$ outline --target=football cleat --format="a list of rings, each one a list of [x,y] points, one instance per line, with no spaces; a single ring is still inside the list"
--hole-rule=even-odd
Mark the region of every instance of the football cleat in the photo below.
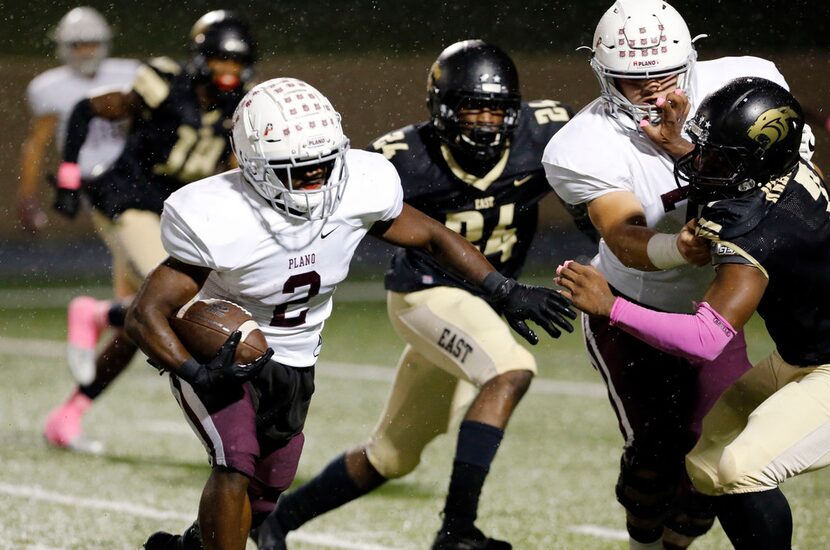
[[[142,547],[146,550],[181,550],[181,543],[182,535],[176,535],[161,531],[151,534]]]
[[[251,530],[250,537],[256,542],[258,550],[287,550],[286,535],[280,525],[275,513],[271,512],[258,528]]]
[[[88,296],[82,296],[71,299],[68,308],[68,337],[67,360],[71,373],[79,385],[87,385],[93,382],[96,374],[95,355],[97,342],[101,334],[106,327],[106,316],[102,314],[102,310],[109,308],[109,302],[100,301]]]
[[[56,408],[49,414],[44,430],[44,436],[48,444],[63,449],[89,454],[101,454],[105,448],[101,442],[86,439],[82,433],[81,421],[84,414],[91,405],[93,400],[77,391],[67,401]]]
[[[182,535],[168,533],[163,531],[159,531],[151,535],[145,543],[143,548],[146,550],[203,550],[200,531],[198,526],[195,522],[186,529]]]
[[[512,550],[512,545],[506,541],[490,538],[485,535],[478,529],[474,526],[462,531],[449,531],[443,528],[438,531],[437,535],[431,550]]]

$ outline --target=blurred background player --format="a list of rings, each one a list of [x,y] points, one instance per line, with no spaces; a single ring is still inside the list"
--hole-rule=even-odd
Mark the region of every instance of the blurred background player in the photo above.
[[[108,58],[112,33],[104,18],[91,7],[77,7],[66,14],[59,22],[51,36],[57,47],[57,56],[64,65],[49,70],[35,77],[27,87],[27,101],[33,117],[30,130],[21,150],[20,177],[18,192],[18,216],[21,229],[34,234],[45,226],[48,220],[38,201],[37,194],[49,143],[55,138],[58,151],[63,149],[69,115],[77,102],[93,93],[115,89],[126,89],[131,83],[140,62],[133,60]],[[122,150],[125,141],[126,127],[123,123],[97,118],[91,122],[88,137],[77,161],[83,178],[91,178],[105,171]]]
[[[419,463],[423,449],[437,436],[447,431],[455,413],[465,414],[457,436],[457,447],[443,518],[434,549],[511,548],[509,543],[484,536],[475,526],[479,495],[511,414],[527,390],[536,371],[535,358],[517,342],[495,306],[477,286],[441,268],[434,258],[421,249],[398,249],[385,278],[390,321],[406,343],[386,406],[369,441],[337,457],[316,477],[280,499],[277,511],[267,524],[276,539],[264,548],[284,548],[284,535],[313,518],[368,493],[387,481],[409,474]],[[539,160],[546,143],[572,116],[569,107],[552,100],[522,103],[517,70],[509,56],[497,47],[479,40],[467,40],[447,47],[431,67],[428,80],[430,120],[398,129],[373,142],[368,149],[385,154],[401,175],[405,201],[461,235],[478,248],[505,277],[518,277],[537,227],[538,201],[550,192]]]
[[[198,522],[181,535],[158,532],[145,542],[146,550],[196,549],[243,550],[250,527],[256,529],[294,478],[303,444],[302,430],[314,386],[314,369],[323,344],[319,334],[331,312],[335,287],[346,277],[354,251],[367,232],[392,244],[426,250],[480,293],[503,308],[512,325],[530,341],[537,338],[524,322],[533,319],[549,333],[559,335],[556,325],[570,329],[568,302],[552,289],[525,286],[498,273],[472,243],[404,202],[400,179],[393,166],[380,154],[350,149],[339,116],[325,96],[303,81],[280,77],[256,86],[243,100],[234,116],[233,143],[240,168],[180,189],[166,201],[162,217],[162,239],[170,256],[145,282],[131,311],[127,329],[154,362],[171,373],[171,388],[195,432],[210,455],[212,471],[201,497]],[[169,325],[169,318],[194,297],[230,300],[251,311],[272,349],[274,360],[264,365],[236,365],[227,349],[208,364],[198,364],[182,345]],[[310,257],[308,263],[293,260]],[[233,336],[225,346],[233,347]]]
[[[591,66],[601,84],[601,96],[587,106],[553,139],[542,157],[551,185],[566,202],[585,205],[602,238],[594,263],[619,296],[657,310],[684,313],[693,311],[693,301],[700,301],[715,272],[711,267],[708,242],[695,237],[692,224],[685,221],[696,216],[696,210],[685,201],[687,189],[678,190],[673,174],[673,161],[692,147],[680,134],[685,118],[705,96],[736,76],[761,76],[786,86],[784,79],[772,63],[755,57],[724,58],[696,63],[696,53],[686,23],[673,7],[659,0],[618,0],[602,15],[593,37]],[[625,509],[631,549],[684,548],[710,528],[715,519],[710,500],[693,491],[685,473],[684,458],[699,436],[701,419],[722,392],[749,367],[743,333],[739,333],[715,361],[692,361],[667,354],[629,335],[603,317],[583,315],[583,331],[590,360],[605,382],[625,442],[615,494]],[[812,134],[804,133],[805,144]]]
[[[708,495],[719,495],[714,501],[720,523],[736,550],[784,550],[792,548],[792,511],[779,485],[789,478],[830,464],[830,383],[830,268],[827,252],[830,241],[830,204],[827,189],[818,172],[798,154],[805,117],[798,102],[786,89],[764,78],[738,78],[705,98],[687,128],[695,148],[676,162],[677,177],[689,183],[690,197],[704,205],[696,232],[711,243],[712,261],[718,273],[692,314],[674,314],[647,309],[612,294],[602,275],[592,267],[569,262],[556,271],[580,309],[609,318],[616,326],[666,352],[702,361],[718,355],[758,310],[777,348],[730,387],[706,415],[700,440],[687,458],[687,468],[696,488]]]
[[[112,253],[116,302],[98,301],[86,296],[73,299],[69,309],[69,361],[79,385],[67,401],[50,413],[44,430],[47,441],[55,446],[97,451],[101,447],[82,438],[81,419],[93,402],[130,362],[137,348],[122,332],[126,304],[149,272],[166,257],[159,236],[159,215],[167,195],[183,185],[234,166],[229,139],[232,113],[251,79],[256,48],[247,24],[231,12],[221,10],[205,14],[191,29],[190,56],[185,65],[165,57],[152,59],[138,69],[131,89],[82,100],[74,108],[68,124],[68,133],[58,174],[56,208],[70,218],[76,214],[82,194],[92,203],[96,227]],[[80,149],[89,137],[91,122],[96,116],[129,120],[131,125],[124,150],[108,171],[84,181],[78,163]],[[95,356],[96,343],[102,331],[109,326],[116,329],[111,341]]]
[[[48,144],[54,137],[59,152],[63,151],[70,113],[78,101],[90,95],[107,91],[128,89],[133,80],[140,62],[132,60],[108,58],[112,33],[108,24],[97,11],[89,7],[78,7],[67,13],[59,22],[52,35],[58,55],[65,65],[49,70],[33,79],[28,88],[28,101],[34,117],[29,134],[22,148],[18,202],[19,223],[24,230],[34,234],[44,227],[48,220],[37,199],[37,191]],[[97,117],[90,121],[88,136],[78,156],[78,165],[82,179],[91,179],[104,172],[120,154],[125,142],[127,127],[125,122]]]

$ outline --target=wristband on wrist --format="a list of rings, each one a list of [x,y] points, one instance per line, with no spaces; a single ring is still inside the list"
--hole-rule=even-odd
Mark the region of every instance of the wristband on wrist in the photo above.
[[[188,382],[192,382],[196,377],[198,372],[203,366],[191,357],[179,366],[176,372],[178,376]]]
[[[57,173],[57,187],[60,189],[64,189],[72,191],[78,190],[81,186],[82,180],[80,166],[76,163],[64,161],[59,166]]]
[[[502,301],[510,292],[517,283],[514,279],[507,278],[497,271],[493,271],[487,275],[480,285],[482,289],[486,292],[493,301],[497,303]]]
[[[678,234],[655,233],[649,240],[647,244],[647,255],[652,264],[658,269],[663,270],[674,268],[688,263],[681,253],[677,246],[677,242]]]

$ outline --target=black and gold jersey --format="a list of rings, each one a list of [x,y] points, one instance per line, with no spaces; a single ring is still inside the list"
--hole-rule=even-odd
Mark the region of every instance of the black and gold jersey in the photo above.
[[[704,207],[699,222],[698,235],[712,240],[713,264],[741,263],[757,267],[768,279],[768,285],[758,309],[777,348],[784,360],[793,365],[806,366],[830,363],[830,203],[826,186],[819,175],[804,161],[793,172],[770,182],[739,198],[714,202]]]
[[[89,193],[93,203],[107,215],[113,216],[131,207],[160,212],[164,201],[170,193],[185,184],[215,174],[227,164],[232,153],[229,140],[232,115],[237,102],[231,101],[204,109],[200,105],[193,79],[179,63],[169,58],[153,58],[137,70],[131,92],[139,101],[123,151],[110,170],[89,185]]]
[[[379,138],[370,145],[369,149],[383,154],[394,164],[402,180],[405,202],[444,224],[473,243],[501,273],[512,278],[518,276],[526,257],[538,223],[538,203],[551,189],[546,180],[540,158],[550,138],[573,116],[570,108],[556,101],[543,100],[523,103],[519,125],[501,157],[488,173],[478,177],[466,172],[454,158],[450,149],[442,143],[428,122],[408,126]],[[413,249],[398,249],[385,276],[385,288],[400,292],[409,292],[436,286],[461,287],[481,296],[478,288],[445,271],[426,253]]]

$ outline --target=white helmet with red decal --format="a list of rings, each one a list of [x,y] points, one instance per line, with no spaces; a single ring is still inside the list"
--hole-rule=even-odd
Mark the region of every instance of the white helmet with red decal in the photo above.
[[[633,105],[620,91],[614,79],[652,79],[678,74],[678,87],[686,91],[696,56],[693,42],[706,35],[700,35],[692,39],[685,21],[674,8],[662,0],[617,0],[604,14],[598,24],[593,38],[591,66],[600,83],[602,96],[609,104],[614,112],[621,111],[631,116],[638,122],[647,116],[653,119],[656,115],[652,105]]]
[[[232,139],[234,152],[245,179],[276,209],[291,217],[309,220],[324,219],[331,215],[340,203],[348,178],[345,156],[350,143],[342,130],[340,117],[326,97],[306,82],[291,78],[276,78],[257,85],[242,99],[234,114]],[[324,185],[314,189],[295,189],[292,183],[292,169],[319,165],[328,171]]]

